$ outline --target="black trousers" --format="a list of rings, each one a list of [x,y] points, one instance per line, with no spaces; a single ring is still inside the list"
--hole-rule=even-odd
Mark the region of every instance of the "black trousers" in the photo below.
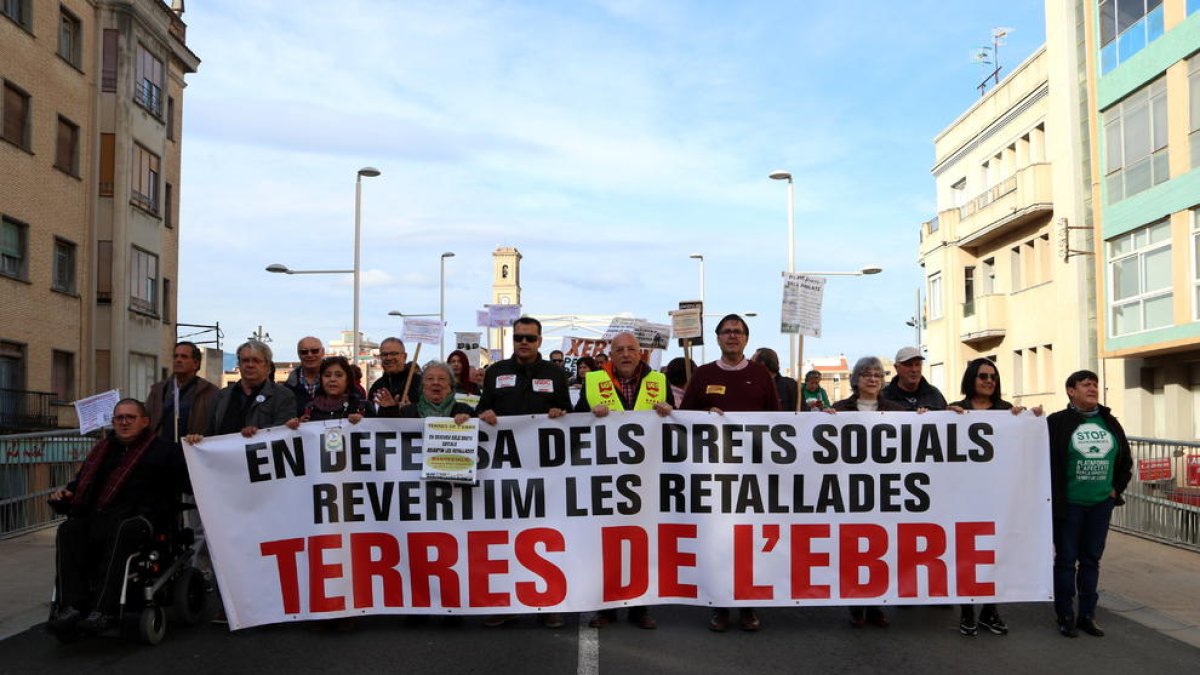
[[[58,528],[56,542],[56,565],[59,606],[70,606],[84,612],[97,611],[106,614],[115,614],[118,608],[127,558],[152,538],[152,526],[147,518],[137,515],[98,512],[78,517],[70,517]]]

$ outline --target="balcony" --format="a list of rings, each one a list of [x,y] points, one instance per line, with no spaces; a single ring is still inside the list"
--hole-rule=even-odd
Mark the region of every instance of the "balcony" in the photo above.
[[[1006,335],[1007,315],[1007,296],[999,294],[978,296],[963,304],[963,317],[960,324],[961,334],[960,339],[964,344],[973,345],[1002,338]]]
[[[1053,213],[1053,199],[1051,163],[1040,163],[1026,166],[957,209],[957,224],[956,233],[960,246],[979,246],[1016,227],[1042,217],[1047,217]]]
[[[52,410],[51,401],[57,398],[55,394],[48,392],[39,392],[4,388],[0,388],[0,432],[9,433],[55,429],[58,424],[58,416]]]

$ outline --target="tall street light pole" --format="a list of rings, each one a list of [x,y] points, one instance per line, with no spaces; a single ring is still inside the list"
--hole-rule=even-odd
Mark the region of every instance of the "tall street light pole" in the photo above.
[[[445,318],[445,262],[447,258],[456,256],[454,252],[443,252],[440,257],[440,303],[439,316],[442,327],[442,338],[439,345],[440,351],[439,360],[445,361],[444,346],[444,335],[446,323]]]
[[[377,177],[382,173],[379,169],[368,166],[357,170],[355,193],[355,222],[354,245],[353,284],[353,341],[351,363],[356,364],[359,356],[361,339],[360,328],[361,261],[361,203],[362,177]]]
[[[704,256],[698,253],[694,253],[688,257],[699,261],[699,271],[700,293],[701,311],[702,315],[705,308],[705,279]],[[707,363],[705,346],[702,342],[701,347],[701,354],[702,364]]]
[[[776,180],[785,180],[787,184],[787,190],[788,266],[787,270],[790,274],[795,272],[795,238],[793,177],[789,171],[777,170],[769,173],[769,178]],[[793,377],[799,378],[797,355],[798,336],[794,334],[789,334],[790,368]]]

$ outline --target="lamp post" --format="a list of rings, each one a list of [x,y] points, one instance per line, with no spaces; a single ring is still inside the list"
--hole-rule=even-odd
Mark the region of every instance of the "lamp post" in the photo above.
[[[700,298],[702,318],[705,305],[705,279],[704,256],[698,253],[693,253],[688,257],[699,261]],[[702,342],[701,347],[701,356],[702,364],[707,363],[706,356],[705,346]]]
[[[793,178],[790,172],[782,170],[777,170],[769,173],[769,178],[775,180],[785,180],[787,184],[787,213],[788,243],[787,247],[788,259],[788,266],[787,271],[791,273],[795,272],[795,234],[794,211],[794,193]],[[790,367],[793,376],[799,379],[797,355],[797,345],[798,341],[796,335],[789,335]]]
[[[444,346],[444,331],[446,323],[445,318],[445,262],[447,258],[456,256],[454,252],[443,252],[440,257],[440,304],[439,315],[442,326],[442,337],[439,345],[440,351],[439,361],[445,361]]]
[[[857,271],[837,271],[799,272],[800,275],[825,277],[832,276],[862,276],[879,274],[883,269],[878,266],[866,266]],[[796,334],[792,336],[797,338],[798,348],[799,363],[802,363],[803,353],[804,335]],[[797,369],[795,378],[799,381],[802,375]]]
[[[368,166],[359,169],[356,174],[355,207],[354,259],[353,272],[353,349],[351,363],[357,363],[360,347],[360,309],[361,275],[360,255],[361,251],[361,191],[363,177],[377,177],[382,173],[379,169]]]

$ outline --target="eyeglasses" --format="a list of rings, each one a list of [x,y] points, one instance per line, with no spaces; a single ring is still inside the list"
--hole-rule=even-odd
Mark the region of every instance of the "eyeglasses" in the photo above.
[[[999,378],[998,374],[994,373],[984,373],[980,372],[982,373],[977,373],[977,378],[981,380],[988,381],[994,381],[998,382]]]
[[[718,336],[742,336],[746,335],[746,331],[731,329],[726,329],[718,332]]]
[[[316,355],[321,353],[324,350],[320,348],[313,348],[311,349],[298,349],[298,355],[302,356],[309,355]]]
[[[389,351],[387,352],[380,352],[380,356],[383,358],[391,358],[398,357],[405,352],[393,351]]]
[[[138,415],[116,415],[112,417],[112,421],[118,423],[128,423],[133,422],[139,419],[141,417]]]
[[[551,359],[549,360],[553,363],[557,363],[559,364],[564,363],[564,359],[560,358],[556,359]]]
[[[532,343],[537,342],[540,338],[540,336],[533,334],[514,334],[512,338],[514,342],[523,342]]]
[[[874,371],[876,372],[864,372],[859,375],[860,379],[883,379],[884,375],[882,372]]]

